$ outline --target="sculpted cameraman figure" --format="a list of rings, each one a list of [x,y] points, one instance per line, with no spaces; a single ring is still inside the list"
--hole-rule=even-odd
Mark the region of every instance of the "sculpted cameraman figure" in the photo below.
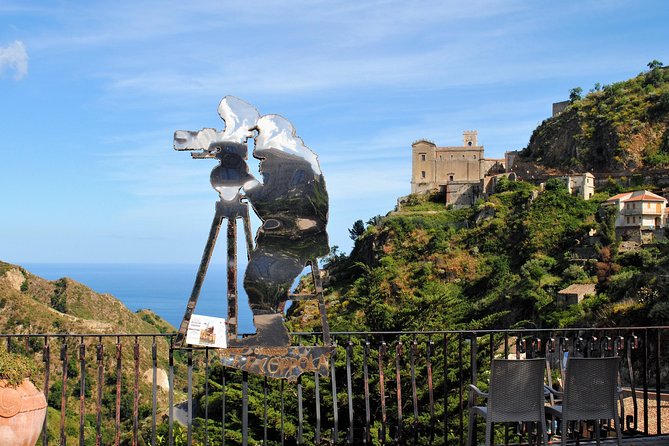
[[[279,115],[265,115],[258,120],[254,156],[260,160],[260,167],[263,183],[254,182],[245,186],[245,192],[254,210],[263,222],[256,235],[256,247],[251,253],[244,279],[244,287],[247,293],[257,333],[253,336],[237,341],[232,346],[238,345],[289,346],[290,340],[283,319],[282,311],[294,281],[303,270],[307,262],[328,254],[328,241],[326,230],[328,215],[328,197],[323,176],[315,154],[297,137],[291,123]]]
[[[293,284],[308,262],[314,262],[329,252],[326,228],[328,217],[328,197],[323,176],[316,156],[296,134],[289,121],[278,115],[261,116],[251,104],[231,96],[227,96],[219,103],[218,114],[227,123],[223,132],[208,128],[197,131],[176,131],[174,137],[174,149],[194,151],[193,158],[216,158],[220,163],[211,172],[211,184],[219,194],[215,219],[180,330],[181,336],[185,335],[190,317],[196,304],[214,244],[223,217],[233,221],[240,217],[245,220],[245,229],[250,227],[246,204],[242,199],[247,198],[263,223],[256,233],[256,246],[249,254],[250,259],[244,278],[244,285],[253,314],[257,334],[243,339],[229,339],[230,347],[257,346],[278,347],[291,345],[288,333],[283,323],[282,311]],[[260,160],[261,184],[250,174],[246,163],[248,149],[247,142],[257,131],[253,156]],[[228,304],[235,304],[236,292],[229,289]]]

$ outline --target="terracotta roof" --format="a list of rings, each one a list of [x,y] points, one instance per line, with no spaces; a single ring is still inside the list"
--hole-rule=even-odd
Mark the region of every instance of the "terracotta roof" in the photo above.
[[[623,198],[624,197],[631,195],[631,192],[626,192],[628,193],[622,193],[615,195],[607,200],[608,201],[616,201]]]
[[[568,294],[589,295],[595,295],[595,284],[573,284],[558,292],[560,294]]]
[[[646,191],[644,191],[644,193],[640,195],[630,197],[629,199],[625,200],[626,201],[658,201],[660,202],[667,201],[666,199],[653,193]]]
[[[637,201],[650,201],[663,202],[668,200],[658,195],[646,190],[640,190],[636,191],[618,194],[608,199],[607,202],[613,202],[620,201],[624,202]]]

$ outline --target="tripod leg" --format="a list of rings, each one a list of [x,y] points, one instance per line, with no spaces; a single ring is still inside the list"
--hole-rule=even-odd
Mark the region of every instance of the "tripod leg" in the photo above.
[[[223,215],[217,202],[215,215],[211,226],[209,235],[200,264],[193,288],[187,306],[184,316],[181,323],[176,341],[177,344],[182,343],[185,339],[186,334],[190,320],[198,300],[202,285],[207,272],[210,259],[221,227]]]
[[[252,235],[250,219],[249,214],[248,207],[247,205],[245,212],[242,217],[243,221],[245,236],[246,243],[247,247],[247,260],[250,260],[251,253],[254,248]]]
[[[321,282],[320,272],[316,257],[309,262],[311,263],[312,275],[314,283],[315,293],[317,297],[318,301],[319,310],[321,317],[323,333],[323,340],[325,345],[330,345],[331,341],[330,337],[329,326],[326,315],[326,309],[324,299],[322,281]]]
[[[237,335],[238,305],[237,278],[237,247],[236,243],[237,233],[237,219],[228,219],[227,234],[227,296],[228,318],[228,339],[235,339]]]

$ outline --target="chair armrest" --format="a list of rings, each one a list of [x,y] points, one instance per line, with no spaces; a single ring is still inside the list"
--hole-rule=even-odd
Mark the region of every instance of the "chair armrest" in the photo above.
[[[563,392],[558,391],[548,386],[544,385],[544,395],[547,396],[550,394],[552,394],[559,398],[562,398],[563,396]]]
[[[488,397],[488,393],[483,392],[476,386],[472,384],[469,385],[470,391],[471,392],[472,392],[478,396],[483,398],[487,398]]]

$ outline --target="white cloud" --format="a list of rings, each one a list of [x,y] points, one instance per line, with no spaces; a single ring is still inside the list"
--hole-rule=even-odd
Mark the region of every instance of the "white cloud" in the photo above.
[[[18,81],[27,74],[28,68],[28,55],[22,41],[16,41],[5,47],[0,47],[0,76],[7,70],[12,70],[15,72],[14,77]]]

